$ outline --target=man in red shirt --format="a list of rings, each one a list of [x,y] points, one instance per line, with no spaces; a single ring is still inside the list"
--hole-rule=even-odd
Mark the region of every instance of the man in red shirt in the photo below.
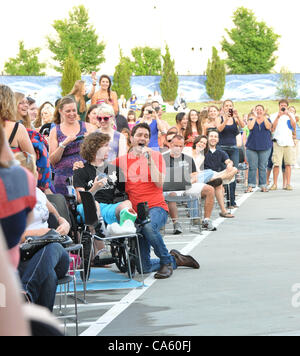
[[[125,189],[133,206],[133,209],[137,210],[137,205],[142,202],[148,203],[151,222],[145,225],[142,230],[144,238],[140,240],[140,245],[143,269],[144,273],[158,272],[153,276],[157,279],[162,279],[169,278],[178,266],[184,266],[199,269],[200,267],[198,263],[194,258],[180,254],[177,250],[173,250],[169,253],[166,247],[160,232],[161,228],[166,224],[168,216],[168,208],[163,195],[163,188],[165,173],[165,163],[161,153],[154,151],[147,147],[151,137],[150,127],[146,123],[141,123],[134,127],[131,134],[131,138],[132,148],[128,155],[118,158],[115,163],[123,170],[126,178],[126,185]],[[151,245],[158,259],[150,259]]]

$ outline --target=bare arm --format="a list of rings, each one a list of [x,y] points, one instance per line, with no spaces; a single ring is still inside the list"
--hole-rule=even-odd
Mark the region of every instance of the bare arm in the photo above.
[[[117,115],[119,111],[118,98],[116,93],[114,92],[112,92],[111,95],[113,102],[113,107],[115,114],[116,115]]]
[[[30,336],[30,330],[28,322],[26,320],[22,310],[21,292],[21,288],[10,265],[10,263],[7,254],[2,231],[0,231],[0,321],[1,319],[0,328],[0,336]]]

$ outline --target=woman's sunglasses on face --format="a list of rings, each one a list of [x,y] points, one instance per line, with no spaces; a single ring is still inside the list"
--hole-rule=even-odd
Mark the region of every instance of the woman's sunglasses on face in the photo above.
[[[103,122],[108,122],[110,120],[111,116],[107,117],[105,117],[97,116],[97,120],[100,122],[105,121]]]

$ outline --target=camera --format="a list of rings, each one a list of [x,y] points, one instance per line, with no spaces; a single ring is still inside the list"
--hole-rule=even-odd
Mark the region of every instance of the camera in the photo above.
[[[232,118],[234,113],[233,110],[233,109],[229,109],[229,114]]]
[[[286,108],[281,108],[281,111],[284,112],[286,111]]]
[[[155,109],[156,113],[159,113],[160,109],[160,107],[156,107]]]
[[[150,114],[153,114],[153,110],[148,110],[149,115]]]

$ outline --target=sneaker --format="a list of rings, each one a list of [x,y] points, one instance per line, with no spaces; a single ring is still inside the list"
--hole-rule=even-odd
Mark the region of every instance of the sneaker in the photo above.
[[[177,222],[175,223],[174,224],[173,235],[177,235],[182,234],[183,230],[181,225],[179,225],[181,224]]]
[[[217,231],[216,227],[213,226],[211,219],[204,219],[204,220],[202,225],[203,229],[210,231]]]

